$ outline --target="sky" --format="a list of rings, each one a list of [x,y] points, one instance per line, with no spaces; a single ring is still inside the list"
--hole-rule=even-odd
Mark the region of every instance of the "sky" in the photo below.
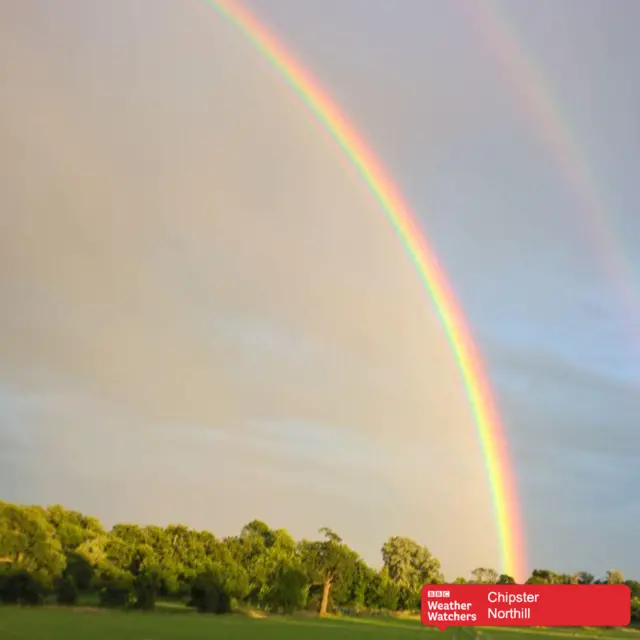
[[[358,174],[294,92],[236,30],[201,0],[120,2],[24,0],[0,3],[0,402],[0,498],[12,501],[66,506],[99,516],[104,522],[183,523],[229,536],[256,517],[306,538],[329,525],[375,566],[380,564],[380,546],[390,534],[413,537],[439,557],[449,579],[482,565],[499,568],[499,547],[484,461],[462,383],[438,316],[400,242]],[[613,567],[640,579],[636,548],[640,510],[637,494],[640,276],[637,114],[640,94],[634,82],[640,4],[622,0],[613,12],[594,0],[571,3],[498,1],[254,0],[246,1],[342,107],[395,179],[446,271],[483,357],[507,436],[526,536],[528,566],[600,574]],[[557,105],[549,121],[535,115],[538,99]],[[574,141],[574,155],[558,153],[558,134]],[[505,45],[504,28],[516,44],[515,53]]]

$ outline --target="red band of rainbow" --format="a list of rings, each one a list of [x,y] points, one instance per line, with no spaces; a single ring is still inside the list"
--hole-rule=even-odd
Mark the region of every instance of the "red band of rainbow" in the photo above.
[[[388,218],[414,263],[419,275],[439,314],[459,368],[480,440],[493,501],[501,554],[501,571],[519,579],[525,578],[526,564],[523,533],[508,449],[502,425],[497,412],[490,385],[461,309],[457,303],[434,251],[429,245],[416,219],[372,151],[321,87],[257,18],[236,0],[204,0],[242,32],[260,54],[267,58],[305,102],[335,140],[359,172]]]

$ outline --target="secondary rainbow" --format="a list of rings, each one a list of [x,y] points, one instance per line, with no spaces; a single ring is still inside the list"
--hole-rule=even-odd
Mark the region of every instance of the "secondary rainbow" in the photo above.
[[[483,453],[492,495],[501,553],[502,571],[519,579],[525,576],[526,562],[522,527],[507,444],[488,380],[483,368],[478,350],[472,338],[460,308],[434,251],[429,245],[414,215],[370,148],[319,84],[285,48],[275,35],[252,13],[236,0],[203,0],[241,31],[260,54],[267,58],[326,128],[359,172],[395,230],[413,261],[422,281],[436,308],[457,362],[475,421]]]
[[[576,213],[579,232],[586,231],[604,270],[607,274],[623,305],[630,334],[636,346],[640,346],[637,329],[640,318],[640,302],[630,262],[625,257],[620,236],[607,212],[591,166],[586,154],[572,134],[569,114],[564,113],[554,97],[550,82],[525,45],[524,39],[520,36],[513,20],[508,16],[506,4],[499,4],[493,0],[476,0],[465,4],[463,9],[472,24],[479,29],[486,44],[494,53],[505,73],[515,94],[519,97],[519,106],[529,119],[552,160],[577,202]]]

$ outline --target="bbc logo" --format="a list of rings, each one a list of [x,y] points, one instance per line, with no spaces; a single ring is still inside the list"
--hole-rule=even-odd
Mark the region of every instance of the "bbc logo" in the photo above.
[[[428,593],[428,597],[431,598],[449,598],[450,596],[450,591],[441,591],[429,590]]]

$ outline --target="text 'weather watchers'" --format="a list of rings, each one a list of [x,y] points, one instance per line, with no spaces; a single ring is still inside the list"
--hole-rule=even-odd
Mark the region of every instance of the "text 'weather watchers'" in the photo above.
[[[452,626],[625,626],[629,624],[631,595],[629,587],[621,584],[603,585],[509,585],[481,584],[456,584],[452,585],[425,585],[422,590],[421,617],[423,625],[434,626],[442,630]]]

